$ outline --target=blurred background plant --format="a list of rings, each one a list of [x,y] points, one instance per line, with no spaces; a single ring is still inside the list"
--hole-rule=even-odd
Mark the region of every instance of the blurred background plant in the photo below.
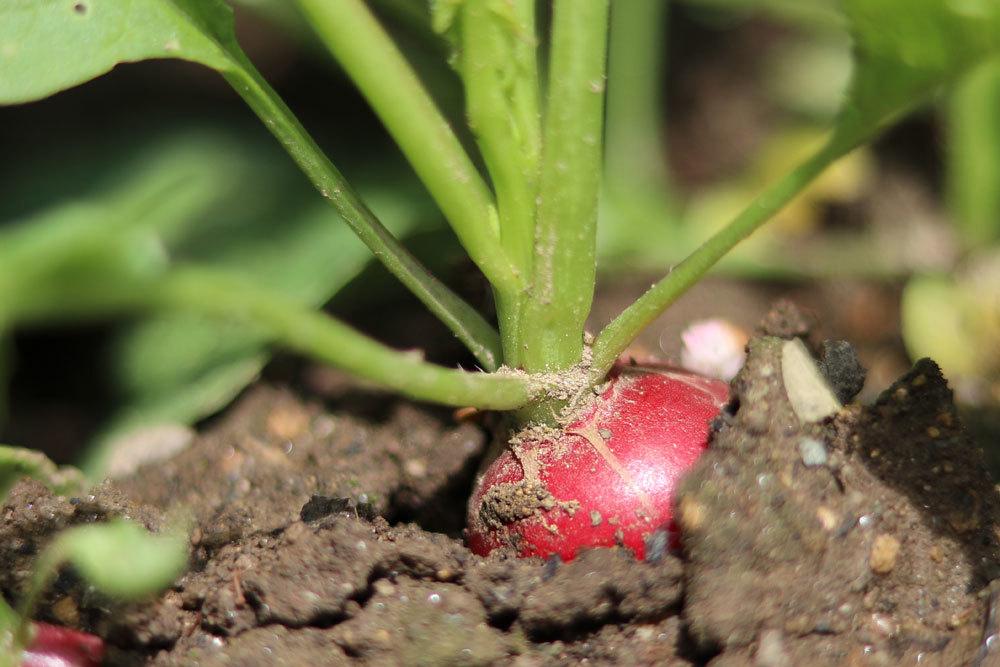
[[[219,410],[260,373],[268,358],[261,334],[188,316],[153,315],[116,322],[94,321],[88,299],[110,281],[117,283],[176,259],[194,259],[248,274],[306,304],[323,304],[361,327],[368,304],[404,308],[411,304],[343,224],[328,224],[334,216],[222,80],[193,64],[165,61],[140,67],[122,66],[91,84],[27,106],[0,108],[0,146],[6,158],[0,193],[0,402],[5,440],[46,448],[60,462],[77,457],[79,443],[89,440],[87,470],[102,475],[111,459],[134,465],[143,452],[183,446],[192,436],[187,426]],[[654,275],[681,258],[823,139],[848,81],[851,44],[834,0],[620,0],[615,3],[609,61],[607,152],[598,267],[608,276]],[[1000,63],[990,63],[929,109],[838,163],[778,217],[722,263],[719,273],[758,284],[793,286],[848,280],[844,309],[901,350],[900,329],[911,357],[937,358],[979,424],[990,424],[1000,399]],[[239,36],[247,52],[345,172],[382,220],[427,264],[481,306],[487,294],[403,158],[345,77],[337,71],[291,5],[281,0],[241,0],[236,4]],[[461,87],[447,62],[448,46],[433,31],[423,4],[404,0],[372,0],[374,6],[451,119],[461,120]],[[414,343],[413,332],[378,332],[381,339],[400,346]],[[445,344],[427,355],[453,361],[456,349]],[[875,284],[876,306],[863,304],[859,295]],[[335,264],[324,256],[331,244],[341,249]]]

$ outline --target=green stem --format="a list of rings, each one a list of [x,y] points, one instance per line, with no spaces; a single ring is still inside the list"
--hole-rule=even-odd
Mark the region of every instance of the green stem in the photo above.
[[[21,660],[21,654],[25,646],[17,641],[20,631],[20,619],[15,610],[0,596],[0,667],[19,667]]]
[[[662,102],[660,95],[663,84],[667,3],[660,0],[623,0],[612,7],[608,64],[605,182],[616,197],[627,200],[636,197],[659,200],[661,216],[668,213],[670,179],[664,157]]]
[[[239,67],[222,74],[261,119],[322,195],[329,200],[351,228],[386,268],[421,300],[475,355],[485,369],[495,369],[500,365],[501,353],[498,333],[480,314],[437,279],[390,233],[366,206],[276,93],[242,53],[237,51],[232,55],[239,60]]]
[[[30,312],[18,312],[21,321],[46,320],[69,312],[95,318],[152,310],[161,312],[165,309],[197,313],[212,318],[228,320],[259,331],[274,343],[343,369],[356,376],[415,399],[456,406],[472,406],[485,409],[509,410],[522,406],[532,398],[531,384],[525,376],[508,373],[469,372],[445,368],[423,361],[419,352],[401,352],[380,344],[333,318],[241,277],[215,269],[186,267],[173,269],[161,276],[132,276],[110,289],[106,283],[97,286],[85,285],[78,289],[63,289],[53,298],[40,300]]]
[[[456,406],[472,406],[487,409],[509,410],[523,405],[531,398],[527,378],[511,374],[495,374],[448,369],[425,362],[418,353],[399,352],[372,340],[335,319],[292,302],[286,296],[271,293],[259,286],[221,272],[204,269],[186,268],[172,271],[160,282],[150,287],[152,305],[159,305],[237,321],[259,328],[277,343],[412,398]]]
[[[536,224],[532,287],[522,315],[521,366],[530,372],[563,370],[580,362],[583,349],[583,328],[592,304],[595,276],[595,241],[598,197],[602,168],[601,159],[609,0],[556,0],[554,7],[548,91]]]
[[[56,536],[42,552],[35,563],[32,574],[28,584],[28,589],[17,608],[18,623],[14,635],[14,643],[24,648],[30,644],[32,625],[31,617],[43,592],[54,577],[59,566],[66,558],[63,542]]]
[[[500,244],[498,213],[490,191],[448,124],[393,41],[361,0],[297,0],[324,43],[365,96],[434,198],[469,254],[495,288],[506,293],[521,291],[525,281]]]
[[[949,138],[947,156],[947,175],[948,199],[966,250],[986,247],[1000,239],[1000,190],[996,186],[1000,179],[1000,60],[994,60],[974,70],[954,88],[948,101],[947,114]]]
[[[827,167],[847,151],[841,145],[831,142],[759,196],[730,223],[698,248],[624,311],[600,333],[594,344],[590,382],[599,383],[618,357],[642,330],[689,288],[699,281],[727,252],[757,229],[799,193]]]
[[[522,275],[530,275],[533,257],[535,203],[541,146],[534,11],[534,0],[521,0],[499,7],[487,0],[471,0],[462,5],[461,28],[460,70],[466,94],[466,109],[470,127],[475,135],[497,194],[501,244]],[[514,367],[519,364],[517,345],[522,294],[497,294],[498,313],[506,363]]]

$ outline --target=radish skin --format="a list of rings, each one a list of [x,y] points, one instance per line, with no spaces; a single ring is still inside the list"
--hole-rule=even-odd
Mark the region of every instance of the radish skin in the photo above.
[[[692,466],[708,445],[710,423],[728,399],[727,383],[674,369],[629,368],[619,371],[582,415],[560,433],[528,431],[517,436],[479,477],[469,504],[467,541],[472,551],[483,556],[497,548],[510,547],[521,557],[558,555],[565,561],[573,559],[581,548],[621,546],[631,549],[639,559],[645,558],[645,540],[658,530],[666,530],[673,546],[679,544],[674,514],[674,491],[682,475]]]
[[[33,624],[34,635],[30,646],[23,651],[20,667],[99,667],[103,658],[105,650],[104,642],[100,637],[79,631],[59,626],[37,622]]]

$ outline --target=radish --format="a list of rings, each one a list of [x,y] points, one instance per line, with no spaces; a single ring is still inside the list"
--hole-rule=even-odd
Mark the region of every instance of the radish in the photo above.
[[[33,624],[34,636],[28,648],[24,650],[20,667],[98,667],[104,655],[105,647],[102,638],[87,633],[59,626],[37,622]]]
[[[520,557],[557,555],[567,562],[582,548],[621,545],[631,549],[640,560],[645,557],[645,540],[657,530],[666,530],[673,547],[678,545],[678,532],[673,517],[673,494],[679,480],[707,447],[710,424],[728,398],[727,383],[676,370],[637,368],[619,371],[580,416],[562,431],[532,428],[518,435],[479,477],[468,507],[468,544],[475,553],[485,555],[498,547],[511,546]]]

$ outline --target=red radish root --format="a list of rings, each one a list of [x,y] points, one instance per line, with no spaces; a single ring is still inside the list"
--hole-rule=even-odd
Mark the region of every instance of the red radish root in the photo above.
[[[105,648],[103,640],[97,636],[67,628],[44,623],[34,623],[34,636],[30,646],[23,652],[21,667],[98,667],[103,659]]]
[[[727,383],[676,370],[639,368],[621,370],[576,420],[560,432],[550,429],[529,429],[515,437],[479,478],[469,503],[467,539],[471,549],[482,556],[499,547],[512,547],[521,557],[557,555],[568,562],[583,548],[622,545],[632,550],[639,559],[645,558],[645,540],[658,530],[667,530],[671,543],[677,545],[677,530],[673,517],[673,497],[678,481],[707,447],[710,424],[728,398]]]

